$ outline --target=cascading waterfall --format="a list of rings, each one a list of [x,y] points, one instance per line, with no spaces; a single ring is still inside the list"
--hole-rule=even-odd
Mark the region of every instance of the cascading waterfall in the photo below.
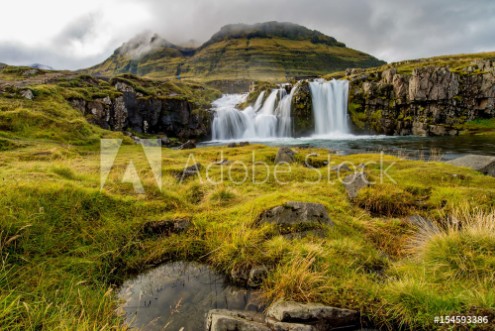
[[[299,87],[299,81],[291,90],[288,95],[285,89],[281,90],[283,95],[276,111],[279,115],[278,130],[277,132],[279,137],[290,137],[292,133],[292,129],[291,108],[292,100],[295,93]]]
[[[348,80],[334,80],[329,81],[317,80],[309,83],[312,99],[313,111],[315,126],[315,134],[318,135],[343,134],[348,134],[349,130],[347,117],[348,89]]]
[[[261,92],[253,105],[241,110],[235,107],[246,99],[247,94],[224,95],[213,103],[215,114],[212,127],[212,140],[268,139],[288,137],[292,137],[292,127],[291,106],[294,95],[299,88],[300,82],[297,82],[288,93],[284,86],[272,90],[265,99],[265,91]],[[333,80],[329,81],[320,80],[309,83],[311,92],[315,125],[315,134],[324,135],[349,132],[347,121],[347,107],[348,81]]]
[[[288,95],[284,87],[277,89],[273,89],[264,101],[265,91],[261,92],[254,105],[246,108],[242,111],[236,108],[236,105],[244,101],[247,95],[226,95],[212,103],[215,110],[215,116],[212,127],[212,140],[266,139],[281,137],[289,137],[291,132],[290,107],[294,89]]]

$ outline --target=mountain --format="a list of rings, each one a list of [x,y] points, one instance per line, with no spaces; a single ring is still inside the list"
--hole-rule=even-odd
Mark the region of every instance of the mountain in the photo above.
[[[385,63],[370,55],[347,47],[334,38],[293,23],[266,22],[252,25],[234,24],[224,26],[199,48],[188,48],[175,45],[152,33],[141,34],[120,47],[104,62],[89,69],[89,73],[105,75],[112,75],[122,73],[129,73],[152,78],[171,78],[180,73],[181,77],[205,81],[220,80],[256,80],[285,81],[294,77],[322,75],[352,67],[369,67],[381,65]]]

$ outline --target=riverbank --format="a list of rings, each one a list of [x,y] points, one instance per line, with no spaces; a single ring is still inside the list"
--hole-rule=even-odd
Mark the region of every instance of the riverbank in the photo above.
[[[263,265],[269,270],[260,288],[267,303],[280,298],[305,302],[317,302],[360,311],[364,319],[386,329],[402,327],[433,329],[436,315],[488,315],[492,324],[477,327],[493,328],[495,302],[492,295],[495,239],[493,212],[495,197],[495,179],[470,170],[436,162],[414,161],[373,154],[329,155],[326,149],[294,147],[296,162],[288,166],[274,164],[278,148],[259,145],[230,148],[209,147],[186,151],[162,149],[162,174],[160,187],[140,145],[122,145],[103,188],[100,193],[100,149],[96,146],[75,147],[52,143],[42,143],[3,152],[0,162],[1,246],[1,325],[11,330],[58,329],[125,329],[124,318],[117,315],[116,287],[129,277],[163,261],[192,260],[208,264],[224,274],[249,266]],[[312,202],[323,205],[333,224],[307,236],[293,237],[275,232],[272,226],[256,226],[256,220],[264,211],[290,201]],[[341,180],[366,163],[365,171],[376,184],[361,190],[355,199],[350,200]],[[191,224],[185,232],[161,234],[142,230],[146,224],[165,220],[187,220]],[[137,194],[133,183],[121,183],[131,160],[140,177],[145,194]],[[199,170],[183,180],[183,168],[200,162]],[[309,168],[303,163],[307,156],[317,168]],[[348,161],[348,170],[331,168]],[[330,155],[330,167],[324,164]]]

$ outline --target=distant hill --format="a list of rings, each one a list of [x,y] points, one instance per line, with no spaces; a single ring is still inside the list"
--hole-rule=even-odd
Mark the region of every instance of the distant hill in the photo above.
[[[259,80],[282,81],[299,76],[317,76],[353,67],[369,67],[381,65],[385,63],[365,53],[349,48],[334,38],[292,23],[269,22],[251,25],[241,24],[225,25],[206,42],[198,48],[188,48],[175,45],[155,34],[149,32],[137,36],[121,46],[104,62],[89,69],[90,73],[110,76],[121,73],[129,73],[152,78],[166,78],[175,77],[180,73],[181,77],[206,81],[217,80]]]

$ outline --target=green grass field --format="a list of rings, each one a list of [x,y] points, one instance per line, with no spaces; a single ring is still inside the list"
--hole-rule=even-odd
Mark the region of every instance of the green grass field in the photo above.
[[[257,145],[234,148],[205,147],[189,151],[162,149],[162,186],[158,187],[141,147],[121,133],[106,131],[91,124],[65,100],[72,95],[84,98],[98,97],[102,91],[116,92],[106,81],[98,81],[98,87],[85,83],[87,78],[76,76],[62,84],[31,79],[34,101],[19,97],[21,87],[0,95],[0,330],[125,330],[124,319],[116,313],[117,306],[116,289],[123,280],[161,261],[174,260],[198,260],[228,274],[232,269],[262,263],[270,268],[261,289],[267,302],[280,298],[322,303],[359,310],[364,318],[387,330],[435,330],[434,315],[480,315],[489,317],[490,324],[477,326],[481,331],[495,328],[495,274],[495,179],[470,170],[427,160],[413,161],[390,156],[370,155],[337,156],[320,149],[296,149],[298,162],[287,172],[286,166],[274,167],[277,148]],[[317,202],[325,206],[335,226],[324,229],[323,235],[291,239],[276,234],[270,226],[255,227],[255,220],[262,211],[288,201]],[[331,166],[347,161],[357,165],[372,161],[365,170],[376,184],[361,191],[352,203],[334,172],[328,180],[327,168],[317,170],[304,167],[301,160],[309,153],[317,153],[316,162],[330,158]],[[163,237],[143,234],[145,222],[188,217],[194,225],[185,233]],[[124,139],[104,188],[100,190],[100,138]],[[124,77],[145,93],[177,91],[195,96],[198,106],[207,104],[210,91],[195,92],[194,85],[162,85]],[[134,162],[146,194],[136,194],[132,184],[122,182],[129,160]],[[174,176],[193,161],[192,157],[204,166],[199,175],[181,183]],[[227,179],[217,184],[207,181],[207,173],[213,181],[220,181],[221,165],[208,165],[223,159],[231,161],[222,168]],[[15,82],[20,72],[2,72]],[[385,175],[381,181],[381,161],[394,182]],[[407,219],[416,214],[431,222]],[[473,123],[477,128],[492,124]]]
[[[397,185],[387,180],[362,191],[354,203],[349,202],[342,184],[335,177],[315,183],[319,176],[316,171],[294,163],[290,173],[282,174],[275,181],[273,161],[277,149],[258,145],[223,150],[223,159],[244,162],[249,168],[249,181],[239,186],[246,172],[238,165],[231,168],[232,179],[216,185],[207,181],[206,168],[197,176],[183,183],[177,181],[173,174],[192,161],[189,151],[163,150],[162,191],[157,187],[140,146],[123,145],[103,191],[100,187],[98,145],[83,148],[57,143],[41,142],[34,145],[1,152],[0,171],[0,204],[2,269],[0,276],[0,323],[5,329],[30,330],[79,329],[84,330],[125,328],[116,312],[115,286],[127,277],[160,260],[201,260],[226,273],[236,266],[264,263],[270,267],[269,276],[261,287],[267,301],[282,298],[308,302],[319,302],[358,310],[377,325],[395,329],[399,326],[430,330],[435,315],[473,314],[495,316],[494,277],[495,229],[494,224],[495,180],[472,171],[434,162],[401,160],[393,157],[384,157],[385,167],[394,163],[389,173]],[[323,203],[336,226],[325,230],[324,236],[289,239],[274,234],[270,227],[253,227],[256,217],[265,209],[292,200]],[[144,236],[140,230],[145,222],[185,217],[191,219],[194,226],[186,233],[169,237]],[[133,161],[141,177],[146,194],[135,194],[132,184],[120,182],[129,160]],[[220,159],[219,149],[211,147],[193,150],[194,159],[205,166]],[[256,161],[267,161],[271,173],[265,184],[253,183],[253,151]],[[331,163],[380,161],[378,155],[332,156]],[[420,222],[415,225],[406,219],[408,215],[420,215],[433,221],[433,228]],[[264,165],[254,165],[254,181],[261,182],[267,174]],[[220,180],[220,166],[213,166],[208,173],[213,180]],[[372,179],[380,179],[379,167],[375,165],[367,170]],[[314,152],[326,159],[325,150],[298,150],[299,155]]]

